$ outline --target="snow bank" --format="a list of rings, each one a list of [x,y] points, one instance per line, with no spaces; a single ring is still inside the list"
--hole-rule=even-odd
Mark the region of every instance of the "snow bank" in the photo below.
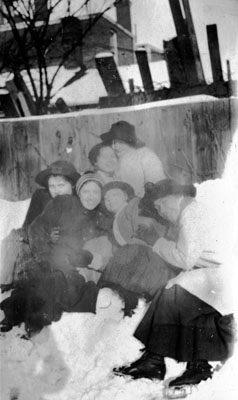
[[[129,379],[112,375],[112,368],[132,361],[138,358],[142,344],[132,337],[134,330],[146,310],[145,304],[141,301],[133,318],[123,318],[120,311],[115,312],[115,307],[110,310],[101,310],[96,315],[87,313],[83,314],[64,314],[60,321],[47,328],[29,341],[19,338],[24,329],[17,328],[0,337],[2,374],[2,400],[9,400],[16,394],[18,400],[112,400],[154,400],[163,399],[163,383],[144,379],[136,381]],[[215,373],[213,379],[199,385],[189,397],[193,400],[207,399],[222,400],[226,394],[230,400],[237,398],[235,384],[235,362],[233,357],[221,370]],[[185,365],[166,358],[167,372],[166,381],[183,372]]]
[[[13,228],[17,229],[21,227],[23,223],[30,203],[30,199],[29,199],[22,201],[12,202],[14,201],[8,201],[1,199],[0,200],[0,222],[1,220],[0,229],[0,240],[1,240],[8,235]]]

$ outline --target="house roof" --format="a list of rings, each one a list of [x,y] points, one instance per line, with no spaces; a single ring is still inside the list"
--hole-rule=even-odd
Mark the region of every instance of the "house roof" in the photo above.
[[[80,71],[80,68],[74,69],[66,69],[61,66],[54,83],[52,92],[53,96],[51,101],[54,105],[58,98],[62,98],[68,106],[95,104],[99,103],[99,98],[107,96],[107,93],[102,80],[97,69],[88,69],[84,76],[63,88],[64,85]],[[118,69],[120,75],[126,92],[129,93],[129,79],[133,79],[136,92],[143,91],[143,86],[138,64],[133,64],[126,66],[119,66]],[[166,63],[164,60],[149,63],[150,66],[151,74],[155,89],[157,89],[170,86],[168,73]],[[13,75],[9,73],[0,74],[0,87],[5,93],[5,82],[13,78]],[[39,82],[39,74],[36,68],[31,70],[35,83]],[[58,67],[52,66],[47,68],[50,80]],[[30,91],[32,90],[29,83],[29,79],[25,71],[22,72],[23,77]]]
[[[99,102],[100,97],[108,96],[102,80],[97,69],[89,69],[83,77],[57,92],[51,100],[54,104],[59,97],[63,98],[67,105],[70,106],[82,104],[95,104]],[[134,83],[135,91],[143,91],[143,86],[139,69],[138,64],[133,64],[126,66],[119,66],[118,69],[126,92],[129,93],[129,79],[133,79]],[[162,87],[168,87],[170,86],[168,73],[166,64],[164,60],[150,63],[151,74],[155,89],[158,89]]]
[[[135,48],[137,49],[135,50],[143,48],[146,49],[148,49],[154,52],[158,53],[162,55],[164,55],[164,50],[157,47],[149,43],[142,43],[138,42],[140,43],[136,43]]]

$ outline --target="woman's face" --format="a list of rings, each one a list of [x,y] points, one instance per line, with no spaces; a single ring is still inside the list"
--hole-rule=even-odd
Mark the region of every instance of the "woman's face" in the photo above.
[[[112,144],[112,148],[115,152],[117,156],[119,159],[126,153],[131,149],[131,146],[126,143],[126,142],[118,140],[114,140]]]
[[[105,147],[101,148],[101,149],[98,156],[97,161],[95,164],[95,165],[99,171],[100,170],[104,172],[109,173],[115,172],[115,171],[117,164],[117,159],[115,154],[112,148],[108,146],[109,147]]]
[[[127,202],[128,198],[127,194],[125,192],[118,188],[113,188],[115,189],[108,190],[105,195],[104,200],[105,205],[108,211],[115,213],[120,210],[123,205]]]
[[[154,201],[154,205],[160,215],[166,219],[172,222],[176,222],[179,216],[180,212],[181,196],[170,195],[165,197]]]
[[[93,181],[87,181],[81,188],[79,192],[79,197],[82,204],[86,209],[91,210],[95,209],[100,203],[101,201],[101,189],[97,183]]]
[[[53,198],[59,195],[65,195],[67,194],[72,196],[73,190],[72,184],[63,176],[59,175],[55,176],[53,175],[49,177],[48,182],[48,187],[51,197]]]

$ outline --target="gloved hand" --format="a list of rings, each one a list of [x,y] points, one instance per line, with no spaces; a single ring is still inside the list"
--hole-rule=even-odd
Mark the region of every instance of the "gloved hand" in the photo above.
[[[24,242],[25,243],[29,243],[28,232],[26,228],[20,228],[14,232],[18,232],[19,234],[20,241]]]
[[[153,226],[139,225],[137,230],[136,233],[136,237],[142,240],[152,247],[159,238],[158,236],[158,232],[156,230]]]
[[[50,238],[51,242],[55,244],[59,239],[60,235],[60,231],[59,227],[56,227],[52,228],[50,235]]]

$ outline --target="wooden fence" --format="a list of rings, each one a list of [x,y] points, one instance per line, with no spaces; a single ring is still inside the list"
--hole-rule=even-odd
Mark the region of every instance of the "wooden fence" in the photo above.
[[[142,105],[111,109],[89,110],[61,115],[0,120],[0,197],[9,200],[22,200],[29,197],[35,188],[34,178],[37,172],[52,162],[58,159],[67,159],[75,164],[76,168],[81,172],[86,170],[90,167],[87,157],[90,148],[96,143],[100,141],[99,135],[109,129],[112,123],[123,119],[135,125],[138,137],[156,152],[164,164],[165,168],[173,175],[177,167],[186,176],[197,182],[208,179],[220,177],[224,169],[227,153],[231,143],[237,123],[237,117],[238,99],[224,99],[206,98],[196,97],[149,103]]]

